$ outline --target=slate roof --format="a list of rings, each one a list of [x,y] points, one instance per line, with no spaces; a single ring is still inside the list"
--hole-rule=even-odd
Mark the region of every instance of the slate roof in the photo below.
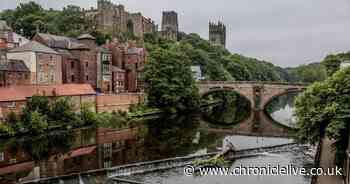
[[[38,42],[34,41],[31,41],[19,47],[13,49],[9,51],[10,53],[13,52],[37,52],[53,54],[59,54],[56,51]]]
[[[89,34],[82,34],[84,35],[80,35],[77,39],[87,39],[96,40],[96,38]]]
[[[46,42],[48,46],[52,48],[71,49],[89,49],[89,47],[84,44],[79,43],[77,39],[63,36],[52,35],[50,34],[38,33],[38,37],[39,36]]]
[[[22,72],[30,72],[30,71],[23,61],[21,60],[1,60],[0,63],[0,71],[5,71]]]
[[[0,88],[0,102],[17,101],[23,101],[35,95],[56,96],[70,96],[91,95],[95,95],[96,93],[92,86],[88,84],[61,84],[59,85],[30,85],[16,86],[12,86],[4,88]]]

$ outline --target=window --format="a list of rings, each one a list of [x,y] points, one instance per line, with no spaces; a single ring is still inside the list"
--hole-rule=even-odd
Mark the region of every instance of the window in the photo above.
[[[16,106],[16,102],[9,102],[7,106],[9,108],[15,108]]]
[[[17,161],[16,158],[12,158],[11,160],[10,158],[10,164],[14,164],[18,162]]]
[[[75,82],[75,76],[73,75],[71,75],[71,82]]]
[[[5,152],[0,152],[0,162],[4,161],[5,160],[4,156],[5,158],[4,153]]]
[[[53,75],[51,75],[51,82],[54,82],[55,78],[55,76]]]
[[[54,60],[53,59],[53,56],[51,54],[50,56],[50,61]]]
[[[25,75],[25,79],[29,79],[29,74],[26,73]]]
[[[86,62],[85,65],[87,68],[89,66],[88,62]]]
[[[71,61],[71,68],[74,69],[75,63],[74,61]]]
[[[89,80],[89,76],[87,74],[86,76],[86,80],[88,81]]]

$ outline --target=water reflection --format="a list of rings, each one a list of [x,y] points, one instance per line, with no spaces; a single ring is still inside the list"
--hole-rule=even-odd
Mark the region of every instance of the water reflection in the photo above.
[[[210,122],[216,124],[229,125],[236,124],[248,118],[251,113],[251,106],[249,101],[244,97],[233,91],[220,91],[207,94],[203,99],[207,101],[217,101],[222,102],[217,105],[213,107],[207,108],[205,109],[204,114],[205,119]]]
[[[294,102],[296,98],[298,95],[298,93],[291,93],[284,95],[274,98],[267,106],[266,111],[271,117],[275,121],[290,127],[295,127],[296,121],[296,119],[294,115]]]

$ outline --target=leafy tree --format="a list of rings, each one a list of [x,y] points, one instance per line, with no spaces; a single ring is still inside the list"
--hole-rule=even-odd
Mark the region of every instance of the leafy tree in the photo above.
[[[322,81],[326,79],[327,78],[327,74],[326,67],[325,67],[319,63],[311,63],[313,64],[306,65],[302,65],[295,68],[288,68],[286,69],[290,76],[289,81],[296,82],[305,82],[310,83],[318,81]]]
[[[148,85],[147,91],[148,95],[149,105],[153,107],[163,108],[170,111],[175,111],[177,110],[182,111],[197,108],[199,103],[199,97],[198,90],[195,83],[190,67],[190,62],[188,57],[180,52],[176,52],[178,48],[173,48],[172,50],[168,50],[159,48],[155,51],[151,53],[151,56],[149,62],[146,66],[145,71],[145,78]]]
[[[327,73],[329,76],[333,75],[337,70],[338,72],[341,63],[343,59],[348,58],[350,58],[350,55],[348,54],[339,54],[337,55],[328,55],[322,62],[322,66],[323,64],[326,68]]]
[[[78,117],[75,113],[73,108],[73,104],[70,102],[70,98],[58,98],[51,106],[49,116],[49,122],[53,123],[51,124],[68,125],[73,126],[79,123],[79,121],[80,121]]]
[[[337,72],[332,76],[323,82],[316,82],[311,86],[301,95],[296,99],[296,113],[298,121],[297,123],[298,131],[298,136],[302,142],[317,143],[322,137],[327,136],[336,141],[335,146],[337,150],[337,154],[338,164],[342,159],[348,144],[349,121],[350,105],[350,68],[345,69]]]
[[[37,111],[33,111],[35,112],[31,112],[30,129],[31,132],[35,134],[37,134],[44,133],[48,128],[48,126],[47,117],[43,115]]]

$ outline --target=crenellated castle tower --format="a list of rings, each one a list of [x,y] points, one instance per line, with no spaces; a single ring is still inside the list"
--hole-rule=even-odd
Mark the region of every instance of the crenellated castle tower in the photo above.
[[[221,45],[225,47],[226,47],[226,27],[223,23],[219,21],[216,25],[216,23],[209,22],[209,40],[211,44],[217,45]]]
[[[109,0],[97,0],[97,9],[92,8],[91,10],[85,11],[85,17],[89,19],[95,21],[96,29],[104,33],[108,33],[114,35],[120,35],[120,33],[128,32],[132,33],[139,38],[143,39],[144,33],[153,33],[157,31],[157,25],[155,25],[154,21],[149,18],[144,17],[141,13],[131,13],[125,10],[125,7],[122,5],[117,5],[113,3]]]
[[[177,40],[178,33],[179,29],[178,20],[178,14],[174,11],[164,11],[162,17],[162,36],[167,39],[173,40]]]

